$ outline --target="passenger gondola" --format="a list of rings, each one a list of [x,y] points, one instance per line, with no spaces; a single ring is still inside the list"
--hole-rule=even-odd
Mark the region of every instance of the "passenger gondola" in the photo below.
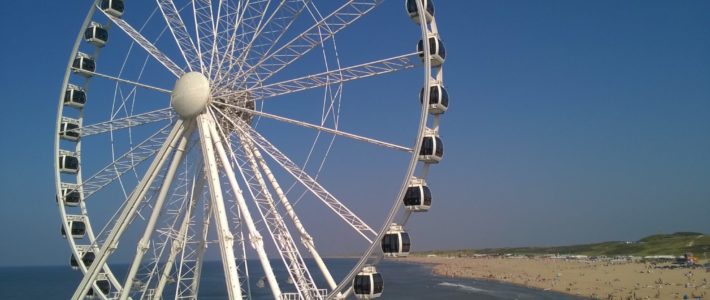
[[[430,86],[429,101],[428,109],[431,114],[440,114],[444,113],[448,109],[449,97],[447,90],[439,83],[435,83]],[[420,103],[423,103],[424,87],[420,92]]]
[[[436,163],[440,162],[443,157],[443,149],[444,151],[443,143],[437,135],[433,134],[426,134],[423,138],[421,147],[419,155],[419,160],[425,163]]]
[[[433,36],[428,38],[429,42],[429,47],[431,58],[431,67],[437,67],[442,65],[446,57],[446,53],[445,48],[443,42],[439,39]],[[424,61],[424,46],[422,40],[420,40],[417,45],[417,52],[419,53],[419,57]]]
[[[124,7],[125,5],[124,0],[102,0],[100,6],[101,10],[110,15],[117,18],[121,18],[122,15],[124,11]]]
[[[79,159],[75,156],[74,156],[67,154],[63,154],[59,156],[59,168],[60,172],[65,173],[75,174],[78,173],[79,169]]]
[[[420,20],[416,2],[418,0],[406,0],[406,7],[408,14],[412,20],[418,24],[420,24]],[[431,22],[434,16],[434,12],[435,8],[432,0],[424,0],[423,3],[425,11],[425,19],[427,23]]]
[[[101,292],[102,294],[107,295],[110,293],[111,287],[110,283],[108,280],[104,279],[100,280],[96,280],[95,284]]]
[[[428,211],[431,206],[432,195],[429,188],[424,180],[417,178],[413,178],[410,183],[404,197],[403,201],[406,209],[416,212]]]
[[[77,141],[80,139],[79,126],[79,121],[74,119],[67,118],[63,118],[63,120],[60,126],[59,135],[61,139],[72,141]]]
[[[69,221],[68,226],[70,227],[70,231],[73,238],[78,239],[80,239],[84,237],[86,233],[86,224],[82,221],[77,221],[79,220],[75,221]],[[66,238],[66,232],[64,226],[61,226],[61,234],[63,238]]]
[[[376,268],[373,266],[365,266],[362,271],[358,273],[355,277],[353,281],[353,290],[356,298],[361,299],[371,299],[375,298],[380,297],[383,291],[384,285],[383,280],[381,274],[377,272]]]
[[[95,255],[92,251],[88,251],[82,255],[81,261],[87,268],[92,264],[95,259]],[[73,255],[72,254],[70,264],[73,269],[77,269],[79,268],[78,261],[77,261],[75,256]]]
[[[383,252],[385,256],[394,257],[404,257],[408,256],[410,249],[411,244],[409,236],[404,230],[402,226],[397,224],[393,223],[383,237],[381,243],[381,247]]]
[[[78,52],[72,64],[73,72],[85,77],[91,77],[96,68],[94,59],[88,55],[81,52]]]
[[[76,108],[83,108],[86,102],[86,94],[84,90],[74,85],[69,84],[65,92],[64,101],[64,105]]]
[[[61,195],[66,206],[78,206],[81,200],[81,196],[80,193],[76,187],[63,187],[61,191]]]
[[[103,47],[106,43],[108,39],[108,31],[99,24],[92,21],[91,23],[86,29],[84,33],[84,39],[89,43],[97,47]]]

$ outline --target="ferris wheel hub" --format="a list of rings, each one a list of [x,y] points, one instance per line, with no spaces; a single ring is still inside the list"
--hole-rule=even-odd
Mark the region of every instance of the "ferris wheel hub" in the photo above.
[[[171,106],[184,120],[195,116],[203,111],[210,101],[210,87],[209,80],[202,74],[198,72],[188,72],[183,75],[177,80],[171,95]]]

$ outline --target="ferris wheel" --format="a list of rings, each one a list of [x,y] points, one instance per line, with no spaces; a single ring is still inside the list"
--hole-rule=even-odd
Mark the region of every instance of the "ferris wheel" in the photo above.
[[[406,0],[404,10],[388,11],[388,18],[412,18],[414,39],[397,50],[398,54],[342,66],[337,46],[350,43],[340,38],[341,32],[368,28],[366,16],[382,8],[382,0],[311,1],[307,0],[158,0],[154,1],[94,0],[71,51],[59,99],[54,149],[56,198],[62,223],[61,232],[71,249],[69,264],[84,274],[72,298],[129,299],[194,299],[204,291],[208,252],[219,258],[223,283],[228,299],[255,299],[261,288],[273,299],[310,299],[377,298],[383,293],[386,274],[380,274],[375,266],[385,257],[407,256],[412,244],[405,227],[412,213],[428,211],[433,197],[426,181],[430,166],[443,158],[443,143],[439,136],[439,123],[448,106],[448,95],[443,83],[442,65],[447,54],[436,27],[434,4],[432,0]],[[357,132],[342,129],[343,124],[374,122],[366,114],[341,123],[341,104],[367,112],[366,101],[348,101],[343,85],[365,81],[374,83],[401,72],[419,72],[423,79],[407,98],[385,100],[414,113],[405,144],[379,138],[371,125]],[[340,142],[366,145],[372,152],[398,156],[402,162],[391,202],[379,198],[379,213],[361,209],[362,199],[350,197],[331,182],[347,182],[357,186],[359,179],[342,166],[323,175],[326,158],[337,161],[353,153],[336,151]],[[324,245],[341,243],[323,235],[324,229],[338,226],[348,229],[343,239],[358,240],[363,247],[342,250],[346,253],[358,252],[359,259],[343,272],[337,272],[319,250]],[[271,109],[271,99],[300,96],[312,91],[321,98],[317,105]],[[290,127],[313,134],[306,144],[301,137],[291,138]],[[305,121],[289,113],[316,113],[315,121]],[[313,214],[315,205],[327,213]],[[387,89],[399,89],[386,80]],[[291,142],[290,154],[282,144]]]

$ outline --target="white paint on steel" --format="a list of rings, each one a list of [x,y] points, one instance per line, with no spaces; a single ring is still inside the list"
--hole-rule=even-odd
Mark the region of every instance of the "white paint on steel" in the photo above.
[[[212,213],[214,216],[223,268],[225,277],[227,290],[229,299],[242,299],[236,260],[234,255],[233,244],[234,237],[230,230],[223,199],[222,188],[219,177],[219,166],[214,152],[213,137],[211,136],[209,127],[212,126],[204,114],[197,117],[197,121],[201,142],[203,158],[205,165],[205,171],[210,193]]]
[[[143,236],[138,243],[137,250],[127,276],[120,296],[120,300],[125,300],[129,297],[136,273],[137,273],[144,255],[150,246],[150,240],[161,212],[169,191],[172,186],[172,182],[175,177],[175,174],[182,160],[190,136],[192,132],[193,124],[188,124],[188,129],[184,131],[180,137],[180,141],[161,184],[158,196],[153,207],[152,213],[144,230]]]

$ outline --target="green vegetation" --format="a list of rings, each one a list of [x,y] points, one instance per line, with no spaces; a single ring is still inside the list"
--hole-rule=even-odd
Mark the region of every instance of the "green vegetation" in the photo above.
[[[697,256],[703,258],[705,253],[710,254],[710,237],[701,233],[691,232],[679,232],[672,234],[661,234],[645,237],[635,242],[624,242],[616,241],[588,244],[563,246],[541,247],[492,248],[419,252],[414,255],[426,255],[431,254],[457,256],[470,256],[476,254],[499,254],[532,255],[546,254],[604,256],[609,256],[630,255],[637,256],[660,255],[681,255],[687,252],[692,252]]]

